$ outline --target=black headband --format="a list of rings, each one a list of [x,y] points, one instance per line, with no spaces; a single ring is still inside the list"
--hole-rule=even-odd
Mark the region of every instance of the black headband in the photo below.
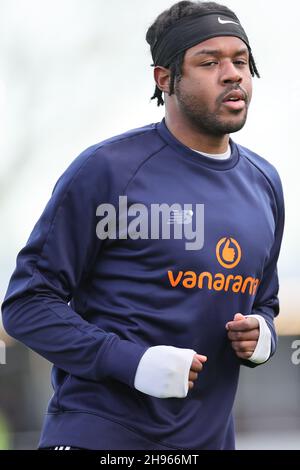
[[[178,54],[210,38],[221,36],[232,36],[240,38],[247,46],[249,50],[251,50],[247,36],[244,30],[236,17],[228,12],[215,11],[205,13],[195,17],[185,17],[179,20],[167,29],[166,33],[159,37],[151,48],[152,58],[155,66],[158,65],[167,67]]]

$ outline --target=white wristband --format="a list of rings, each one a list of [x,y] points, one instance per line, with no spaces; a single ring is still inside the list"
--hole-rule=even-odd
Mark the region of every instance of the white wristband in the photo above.
[[[269,328],[265,320],[262,316],[258,315],[250,315],[246,317],[252,318],[256,318],[259,322],[259,328],[260,332],[258,341],[255,349],[252,355],[248,360],[255,363],[260,364],[267,361],[269,359],[271,352],[271,333]]]
[[[155,346],[149,348],[142,357],[138,365],[135,377],[134,386],[136,389],[146,394],[159,398],[172,398],[170,397],[182,398],[186,397],[188,392],[188,378],[194,355],[197,353],[194,350],[177,348],[170,346]]]

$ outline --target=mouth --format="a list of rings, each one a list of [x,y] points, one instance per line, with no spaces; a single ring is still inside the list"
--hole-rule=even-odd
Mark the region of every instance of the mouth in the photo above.
[[[222,105],[229,109],[237,111],[240,111],[246,108],[246,94],[241,90],[233,90],[224,97],[222,101]]]

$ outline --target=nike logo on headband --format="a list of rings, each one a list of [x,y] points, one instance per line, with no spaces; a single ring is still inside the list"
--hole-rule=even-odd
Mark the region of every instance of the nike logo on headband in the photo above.
[[[221,24],[226,24],[230,23],[234,24],[239,25],[239,23],[232,21],[226,20],[222,20],[219,16],[218,18],[218,22]]]

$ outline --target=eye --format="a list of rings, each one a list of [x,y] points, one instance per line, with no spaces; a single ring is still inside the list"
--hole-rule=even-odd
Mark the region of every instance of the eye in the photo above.
[[[216,65],[219,63],[216,61],[210,61],[208,62],[202,63],[201,66],[204,67],[210,67],[214,65]]]
[[[248,62],[244,60],[235,60],[234,63],[235,64],[239,66],[249,65],[248,64]]]

